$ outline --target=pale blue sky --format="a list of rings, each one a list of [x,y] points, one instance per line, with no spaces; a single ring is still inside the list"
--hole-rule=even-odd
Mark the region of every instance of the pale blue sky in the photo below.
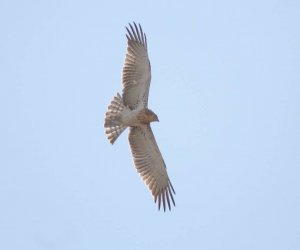
[[[0,201],[0,249],[6,250],[153,249],[258,250],[300,250],[300,31],[300,1],[295,1],[168,1],[70,1],[0,1]],[[127,130],[112,147],[104,136],[103,117],[109,103],[116,92],[121,90],[121,72],[126,48],[125,25],[133,21],[141,23],[148,39],[149,54],[152,66],[152,81],[149,105],[159,116],[160,122],[152,125],[176,193],[176,207],[170,212],[159,212],[150,195],[134,169],[127,141]]]

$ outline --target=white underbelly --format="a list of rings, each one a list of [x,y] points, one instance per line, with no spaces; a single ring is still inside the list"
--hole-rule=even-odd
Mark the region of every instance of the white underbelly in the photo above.
[[[141,125],[140,121],[138,119],[138,114],[141,110],[142,109],[129,110],[131,109],[127,108],[123,110],[121,114],[121,118],[122,124],[124,124],[126,126],[136,126]]]

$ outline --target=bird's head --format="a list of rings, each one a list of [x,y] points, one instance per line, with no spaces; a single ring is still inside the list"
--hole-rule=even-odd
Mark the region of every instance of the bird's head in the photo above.
[[[149,109],[146,110],[146,115],[148,119],[149,122],[155,122],[155,121],[159,122],[158,116],[151,110]]]
[[[158,116],[154,113],[152,114],[154,114],[152,122],[153,121],[155,121],[159,122]]]

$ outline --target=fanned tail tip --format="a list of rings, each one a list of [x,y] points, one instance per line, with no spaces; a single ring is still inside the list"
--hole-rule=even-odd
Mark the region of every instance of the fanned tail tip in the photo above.
[[[113,144],[119,136],[125,129],[126,127],[123,126],[120,119],[120,113],[124,110],[125,106],[124,106],[122,98],[118,92],[117,94],[113,99],[108,107],[108,110],[105,115],[105,122],[104,124],[105,130],[107,137],[111,144]]]

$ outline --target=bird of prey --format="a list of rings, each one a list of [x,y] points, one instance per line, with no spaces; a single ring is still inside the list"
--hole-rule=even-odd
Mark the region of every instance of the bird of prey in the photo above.
[[[105,115],[105,122],[104,126],[107,137],[112,145],[122,132],[129,126],[129,142],[135,166],[137,170],[144,182],[148,187],[154,198],[155,204],[158,200],[159,211],[162,203],[165,212],[167,206],[171,211],[171,204],[176,205],[172,194],[176,194],[168,176],[165,163],[162,156],[150,126],[150,122],[159,121],[157,116],[152,110],[148,109],[148,99],[151,76],[151,68],[148,56],[146,35],[144,34],[140,24],[133,23],[126,27],[127,33],[127,51],[122,73],[122,85],[123,83],[122,97],[118,92],[111,102]]]

